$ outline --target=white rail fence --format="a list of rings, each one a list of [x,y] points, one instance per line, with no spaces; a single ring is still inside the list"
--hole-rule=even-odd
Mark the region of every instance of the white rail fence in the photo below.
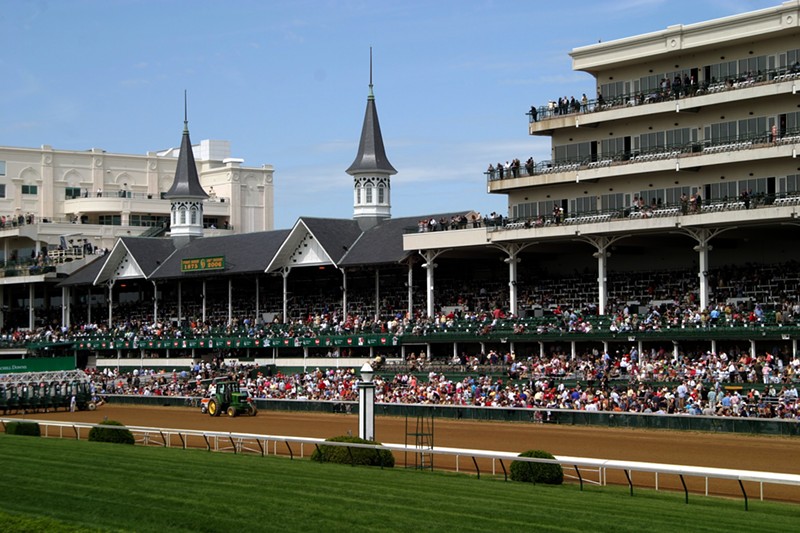
[[[205,448],[209,451],[279,455],[279,450],[293,459],[298,451],[301,458],[309,455],[306,448],[317,449],[320,445],[391,451],[396,454],[419,454],[449,457],[455,462],[455,471],[462,471],[461,460],[471,460],[478,478],[482,472],[478,460],[490,462],[492,475],[498,475],[498,463],[506,480],[508,476],[506,462],[521,461],[562,465],[565,476],[577,480],[582,488],[584,483],[603,486],[608,484],[608,471],[624,472],[632,496],[634,491],[633,472],[654,474],[655,490],[659,490],[659,476],[677,476],[680,480],[687,504],[690,491],[687,487],[686,477],[704,479],[704,495],[709,496],[709,480],[725,480],[738,482],[747,510],[749,497],[744,482],[758,484],[759,500],[764,500],[764,485],[800,486],[800,475],[796,474],[630,461],[564,456],[556,456],[553,460],[518,456],[515,452],[443,447],[424,447],[387,443],[376,445],[327,441],[319,438],[228,432],[135,426],[119,426],[60,421],[13,418],[0,418],[4,431],[7,423],[26,422],[39,424],[42,437],[79,439],[86,438],[93,427],[130,430],[138,444],[148,446],[192,448]],[[586,478],[584,474],[591,474],[592,478]]]

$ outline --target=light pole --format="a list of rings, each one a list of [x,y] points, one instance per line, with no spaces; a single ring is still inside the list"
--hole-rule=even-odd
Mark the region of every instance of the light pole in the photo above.
[[[370,441],[375,441],[374,418],[375,390],[375,385],[373,382],[374,371],[369,363],[365,363],[361,369],[361,380],[358,384],[359,396],[359,438]]]

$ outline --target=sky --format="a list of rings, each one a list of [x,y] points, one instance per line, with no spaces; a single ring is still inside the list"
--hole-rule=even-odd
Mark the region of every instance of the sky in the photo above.
[[[549,159],[549,139],[528,136],[526,111],[562,95],[593,94],[593,77],[573,70],[569,51],[578,47],[779,5],[781,0],[603,0],[562,2],[525,0],[0,0],[0,146],[37,147],[46,144],[62,150],[102,149],[113,153],[140,154],[179,146],[184,118],[184,91],[188,92],[189,127],[193,144],[205,138],[230,140],[232,157],[243,158],[245,166],[273,165],[275,172],[275,228],[290,228],[300,216],[351,218],[353,213],[353,179],[345,171],[355,159],[368,95],[372,46],[374,94],[388,159],[398,172],[392,179],[392,217],[463,211],[507,213],[506,195],[487,194],[485,171],[489,164],[519,158]]]

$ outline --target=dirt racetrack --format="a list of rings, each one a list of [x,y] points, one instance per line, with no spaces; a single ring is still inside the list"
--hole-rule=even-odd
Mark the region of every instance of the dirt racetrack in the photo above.
[[[664,463],[800,474],[800,440],[788,437],[768,437],[737,434],[606,428],[436,419],[434,423],[434,442],[435,446],[520,452],[530,449],[542,449],[556,455]],[[105,404],[96,411],[45,413],[31,414],[27,418],[45,420],[64,420],[97,423],[106,418],[135,426],[255,433],[260,434],[327,438],[350,433],[358,435],[358,415],[262,411],[255,417],[211,417],[191,408],[123,406]],[[407,419],[400,417],[376,417],[376,440],[387,443],[412,443],[406,436]],[[764,498],[800,502],[800,487],[764,485]],[[709,493],[741,497],[741,490],[736,482],[709,480]],[[679,477],[662,475],[658,479],[659,488],[682,490]],[[653,487],[655,480],[654,474],[633,473],[634,486]],[[437,455],[434,460],[436,468],[456,469],[455,458]],[[500,462],[479,461],[481,473],[502,472]],[[691,492],[705,492],[705,479],[685,478]],[[744,483],[749,499],[757,499],[761,491],[758,483]],[[458,464],[459,471],[475,473],[471,458],[461,457]],[[608,482],[627,484],[623,473],[608,471]],[[598,479],[598,472],[582,472],[585,479]],[[403,464],[405,457],[397,457],[398,464]],[[565,474],[573,474],[572,470],[565,467]],[[415,418],[407,423],[413,427]]]

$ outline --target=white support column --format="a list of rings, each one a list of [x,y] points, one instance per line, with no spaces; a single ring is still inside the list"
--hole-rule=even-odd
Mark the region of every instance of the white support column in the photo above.
[[[182,307],[182,281],[179,281],[177,289],[178,293],[178,317],[179,327],[182,327],[183,322]]]
[[[228,278],[228,325],[232,324],[233,316],[233,297],[232,278]]]
[[[35,285],[32,283],[28,283],[29,294],[28,301],[28,314],[29,330],[34,332],[35,326],[35,314],[34,309],[35,289]]]
[[[380,320],[380,290],[379,273],[379,269],[380,268],[376,267],[375,272],[375,319],[376,321]]]
[[[751,357],[755,358],[757,355],[756,348],[756,344],[755,340],[749,340],[750,346],[750,353]]]
[[[608,341],[602,341],[603,351],[603,353],[607,353],[608,351]],[[641,354],[641,349],[640,352]]]
[[[260,314],[259,289],[260,281],[258,276],[256,276],[255,281],[255,315],[254,319],[255,323],[260,323]]]
[[[153,303],[153,324],[157,323],[158,319],[158,295],[157,282],[154,280],[152,280],[154,294]]]
[[[717,345],[716,340],[712,339],[711,342],[711,350],[712,354],[717,354]]]
[[[575,342],[574,340],[570,342],[571,348],[571,359],[573,362],[576,358],[577,354],[576,345],[576,340]]]
[[[429,250],[421,250],[417,252],[423,257],[425,261],[421,266],[426,269],[426,312],[428,317],[434,317],[434,270],[437,265],[434,261],[438,256],[449,250],[438,250],[433,249]]]
[[[614,237],[600,236],[582,236],[576,231],[578,238],[594,246],[597,250],[592,254],[597,259],[598,269],[598,275],[597,279],[598,287],[598,315],[606,315],[607,295],[607,259],[611,255],[608,250],[613,244],[619,240],[631,236],[629,235],[622,235]]]
[[[341,269],[343,281],[342,288],[342,305],[343,319],[346,319],[348,312],[348,305],[347,294],[348,290],[347,283],[346,268]]]
[[[88,289],[87,300],[87,323],[90,324],[92,323],[92,285],[90,285]]]
[[[70,309],[69,304],[70,288],[65,286],[66,287],[62,287],[62,311],[61,324],[66,327],[70,327]]]
[[[694,228],[682,228],[682,232],[690,236],[698,242],[692,249],[698,253],[698,281],[700,301],[700,310],[708,309],[709,303],[709,290],[708,281],[709,259],[709,252],[713,250],[713,246],[709,244],[710,240],[725,231],[737,228],[735,227],[729,227],[712,230],[703,228],[696,229]]]
[[[798,341],[795,337],[793,340],[792,338],[792,354],[794,357],[797,353]]]
[[[206,280],[202,280],[202,320],[205,325],[206,319]]]
[[[518,274],[518,270],[517,266],[520,261],[519,254],[526,248],[537,243],[529,242],[527,243],[514,243],[504,244],[494,243],[493,246],[505,252],[507,256],[503,260],[509,267],[508,285],[509,287],[509,313],[516,317],[518,314],[518,292],[517,288]]]
[[[411,259],[408,262],[407,287],[408,294],[407,299],[408,303],[407,310],[407,315],[410,319],[413,315],[413,269],[414,263]]]
[[[545,355],[544,342],[542,341],[538,341],[539,347],[539,357],[544,359]]]
[[[2,310],[3,305],[4,307],[5,295],[5,289],[3,285],[0,285],[0,329],[4,327],[6,318],[5,314]]]
[[[282,267],[280,271],[283,279],[283,305],[282,309],[283,317],[282,319],[284,324],[288,324],[288,278],[291,268],[292,267]]]
[[[110,329],[112,328],[113,306],[113,291],[114,279],[107,281],[108,293],[108,328]]]

